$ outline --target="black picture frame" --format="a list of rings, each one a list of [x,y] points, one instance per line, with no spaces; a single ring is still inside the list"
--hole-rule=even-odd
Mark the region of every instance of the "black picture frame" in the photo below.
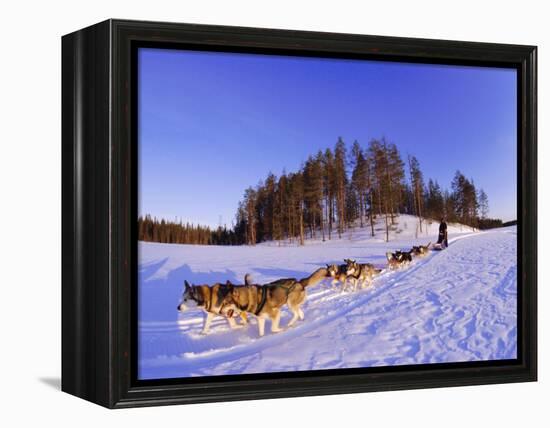
[[[62,37],[62,390],[95,403],[111,408],[253,399],[500,383],[537,381],[537,128],[536,47],[513,45],[249,28],[116,20],[108,20]],[[189,381],[178,379],[144,382],[136,380],[136,310],[137,240],[136,236],[137,156],[134,126],[136,118],[135,79],[135,51],[137,45],[170,47],[216,51],[272,53],[288,55],[376,59],[390,61],[491,66],[515,68],[518,74],[518,360],[512,360],[288,373],[210,377]]]

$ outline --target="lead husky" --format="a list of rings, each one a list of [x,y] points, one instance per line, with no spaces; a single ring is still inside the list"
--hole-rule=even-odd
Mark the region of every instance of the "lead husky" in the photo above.
[[[222,312],[223,305],[226,297],[231,290],[227,285],[217,283],[212,286],[204,285],[190,285],[185,279],[185,289],[183,293],[181,301],[177,308],[178,312],[183,312],[190,307],[195,307],[203,309],[206,314],[202,334],[208,334],[212,320],[217,315],[222,316],[226,318],[229,324],[232,329],[242,327],[242,325],[238,325],[232,317],[233,313]],[[241,317],[244,325],[246,323],[246,318],[243,313]]]
[[[283,330],[279,327],[282,305],[287,304],[293,316],[287,326],[292,326],[298,319],[303,320],[305,316],[300,306],[304,303],[306,296],[306,287],[316,284],[329,276],[326,268],[320,268],[308,277],[298,280],[294,278],[281,279],[265,285],[252,284],[249,274],[245,278],[245,285],[234,285],[228,281],[226,286],[231,287],[231,292],[227,295],[222,311],[230,315],[234,311],[252,314],[258,318],[259,337],[264,335],[266,319],[271,319],[271,331],[275,333]]]
[[[360,264],[353,260],[347,260],[346,274],[351,280],[353,284],[353,289],[355,292],[359,283],[362,289],[367,282],[367,286],[371,286],[374,276],[380,274],[382,270],[376,268],[371,264],[368,263],[364,264]]]

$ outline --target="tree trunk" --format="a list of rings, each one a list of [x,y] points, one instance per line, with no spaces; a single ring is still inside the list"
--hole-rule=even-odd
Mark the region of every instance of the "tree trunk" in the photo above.
[[[328,203],[329,201],[328,212],[328,236],[329,242],[332,238],[332,213],[333,209],[332,204],[332,197],[330,197]]]
[[[300,204],[299,217],[299,225],[300,241],[300,245],[303,246],[304,244],[304,235],[303,216],[303,209],[302,204]]]
[[[389,242],[389,229],[388,218],[387,207],[387,203],[386,206],[385,222],[386,230],[386,242]]]
[[[359,197],[359,202],[360,208],[359,212],[360,218],[360,227],[363,228],[363,197],[362,192]]]
[[[322,202],[321,200],[320,211],[320,223],[322,234],[322,241],[325,242],[325,233],[324,222],[323,209]]]
[[[420,190],[418,184],[417,187],[417,203],[419,222],[420,231],[422,234],[422,216],[421,199]]]
[[[370,218],[371,232],[371,236],[373,237],[375,236],[374,229],[374,220],[373,201],[373,196],[371,191],[370,198],[371,202],[370,211]]]

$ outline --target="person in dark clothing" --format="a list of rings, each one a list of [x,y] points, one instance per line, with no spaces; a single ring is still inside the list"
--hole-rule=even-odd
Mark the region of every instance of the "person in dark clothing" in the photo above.
[[[442,218],[439,227],[438,244],[440,244],[446,248],[448,246],[447,229],[447,225],[445,219],[446,218]]]

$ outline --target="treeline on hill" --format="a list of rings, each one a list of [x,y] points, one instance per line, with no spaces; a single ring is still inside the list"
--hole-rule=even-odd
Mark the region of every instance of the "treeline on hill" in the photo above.
[[[431,179],[426,183],[418,160],[413,156],[408,156],[405,162],[395,144],[382,139],[372,139],[364,149],[356,140],[349,151],[343,140],[339,138],[333,150],[328,149],[308,158],[300,170],[294,173],[283,173],[279,178],[270,173],[258,186],[246,189],[238,210],[235,231],[249,245],[268,240],[296,239],[302,245],[306,235],[330,240],[335,233],[340,238],[344,232],[358,223],[360,227],[368,226],[374,237],[374,222],[377,216],[384,218],[387,241],[390,228],[399,212],[419,216],[419,231],[423,228],[423,218],[439,219],[445,216],[448,222],[458,222],[475,227],[487,219],[489,207],[488,198],[483,189],[477,190],[473,181],[457,170],[451,185],[451,190],[443,190],[438,182]]]
[[[484,219],[480,218],[478,221],[478,228],[481,230],[503,227],[504,225],[502,220],[500,219],[494,219],[488,218]]]
[[[149,216],[139,218],[139,240],[172,243],[230,245],[253,244],[270,240],[295,240],[303,245],[306,236],[330,239],[336,235],[340,238],[343,233],[356,225],[369,228],[374,237],[374,223],[377,217],[384,219],[387,241],[391,227],[399,213],[416,215],[419,219],[418,229],[422,233],[423,219],[429,218],[438,220],[445,216],[448,222],[457,222],[475,227],[488,228],[503,225],[501,220],[487,218],[489,207],[488,197],[482,189],[476,189],[473,180],[456,171],[450,190],[442,188],[437,181],[430,179],[426,183],[418,159],[409,155],[404,161],[396,145],[384,139],[372,139],[365,148],[355,141],[350,150],[340,137],[334,148],[321,151],[309,157],[297,172],[284,173],[278,177],[271,173],[255,187],[247,188],[239,205],[234,226],[230,229],[223,227],[213,229],[203,226],[153,219]]]
[[[187,223],[167,221],[163,219],[159,220],[148,215],[138,217],[138,240],[149,242],[188,244],[209,245],[241,245],[244,243],[243,239],[232,230],[221,226],[216,229],[212,229],[207,226],[196,225]]]

